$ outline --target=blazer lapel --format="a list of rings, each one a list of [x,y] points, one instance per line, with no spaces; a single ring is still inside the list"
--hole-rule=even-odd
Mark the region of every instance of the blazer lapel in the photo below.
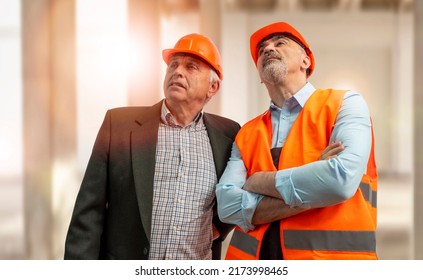
[[[152,206],[153,196],[153,190],[155,163],[155,157],[159,123],[160,121],[160,111],[162,102],[160,102],[151,107],[136,120],[134,121],[140,126],[131,132],[131,146],[132,164],[138,205],[143,226],[148,239],[150,239],[151,229]]]

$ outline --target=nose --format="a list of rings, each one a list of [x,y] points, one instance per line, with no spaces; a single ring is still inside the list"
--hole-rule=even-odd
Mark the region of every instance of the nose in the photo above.
[[[177,65],[179,66],[175,68],[174,71],[174,75],[178,76],[178,77],[182,76],[183,66],[181,65]]]
[[[274,49],[272,48],[267,48],[267,46],[264,50],[263,56],[264,55],[266,57],[270,56],[270,55],[275,53]]]
[[[178,65],[173,66],[169,67],[168,66],[167,73],[171,74],[171,76],[174,76],[179,77],[183,76],[183,65],[180,64]]]
[[[275,46],[273,42],[267,42],[262,48],[262,52],[263,56],[265,56],[266,57],[275,52]]]

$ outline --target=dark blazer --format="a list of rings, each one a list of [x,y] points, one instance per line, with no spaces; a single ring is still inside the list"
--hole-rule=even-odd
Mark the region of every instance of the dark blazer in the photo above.
[[[76,201],[65,243],[65,259],[148,259],[151,228],[153,188],[153,181],[155,165],[155,156],[162,101],[150,107],[126,107],[109,110],[99,131],[93,149]],[[204,119],[213,152],[217,175],[219,179],[225,168],[230,155],[233,141],[240,126],[234,121],[212,114],[204,113]],[[221,237],[213,243],[213,259],[220,259],[222,241],[234,226],[219,222],[216,207],[213,221],[220,233]]]

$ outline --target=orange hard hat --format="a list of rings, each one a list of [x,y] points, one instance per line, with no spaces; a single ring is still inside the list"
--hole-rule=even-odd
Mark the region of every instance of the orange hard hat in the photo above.
[[[164,49],[162,52],[162,56],[167,65],[172,55],[179,53],[186,53],[194,55],[200,58],[209,64],[217,73],[220,79],[223,79],[223,75],[222,70],[220,53],[214,43],[207,37],[203,35],[193,33],[185,36],[178,40],[173,49]]]
[[[293,27],[287,23],[283,22],[277,22],[266,26],[258,30],[251,35],[250,40],[250,51],[254,62],[257,66],[258,52],[258,46],[261,41],[267,37],[273,34],[286,34],[290,38],[295,41],[304,48],[311,61],[311,65],[308,69],[307,77],[310,76],[314,69],[315,63],[314,55],[310,48],[308,43],[298,31]]]

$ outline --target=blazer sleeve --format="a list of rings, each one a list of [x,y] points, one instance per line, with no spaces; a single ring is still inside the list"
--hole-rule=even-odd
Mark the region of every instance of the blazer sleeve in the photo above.
[[[240,127],[238,123],[222,117],[208,114],[207,123],[209,126],[209,137],[211,137],[212,147],[214,147],[215,159],[219,161],[216,162],[218,179],[220,179],[229,159],[233,142]],[[213,259],[221,259],[221,246],[222,242],[236,225],[227,224],[220,221],[217,212],[217,207],[216,203],[213,209],[214,212],[213,223],[220,234],[219,239],[214,240],[212,248],[213,254]]]
[[[64,259],[99,259],[101,240],[107,204],[107,179],[108,161],[111,127],[111,122],[110,111],[108,111],[105,117],[102,125],[99,131],[86,169],[76,201],[70,223],[65,243],[65,250]]]

